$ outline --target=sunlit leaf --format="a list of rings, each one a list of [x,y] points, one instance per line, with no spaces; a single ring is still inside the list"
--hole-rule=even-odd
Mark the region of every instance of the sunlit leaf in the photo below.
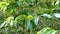
[[[29,28],[32,33],[33,30],[33,24],[31,22]]]
[[[5,6],[3,10],[4,14],[7,8],[7,6]]]
[[[8,3],[6,2],[1,2],[0,4],[5,5]]]
[[[50,28],[46,28],[48,27],[44,28],[38,32],[36,33],[39,34],[56,34],[57,31]]]
[[[27,18],[31,20],[33,19],[33,16],[32,15],[28,15]]]
[[[52,16],[48,14],[43,14],[42,16],[49,18],[52,18]]]
[[[14,23],[14,21],[12,19],[10,22],[10,26],[12,27]]]
[[[56,18],[60,18],[60,13],[54,13],[54,15]]]
[[[14,17],[8,17],[7,20],[8,22],[14,19]]]
[[[59,3],[59,0],[57,0],[55,4],[56,5],[60,4]]]
[[[15,20],[18,21],[22,21],[26,19],[26,15],[20,15],[16,17]]]
[[[25,28],[27,31],[30,27],[30,19],[27,18],[25,21]]]
[[[14,26],[17,27],[18,23],[17,21],[14,21]]]
[[[1,28],[8,22],[6,21],[4,22],[0,25],[0,29]]]
[[[38,23],[39,17],[38,15],[36,18],[35,16],[34,22],[36,26]]]

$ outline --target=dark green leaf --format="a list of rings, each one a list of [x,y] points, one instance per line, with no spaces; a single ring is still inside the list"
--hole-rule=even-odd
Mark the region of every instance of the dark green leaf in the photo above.
[[[27,18],[25,21],[25,28],[27,31],[30,27],[30,19]]]

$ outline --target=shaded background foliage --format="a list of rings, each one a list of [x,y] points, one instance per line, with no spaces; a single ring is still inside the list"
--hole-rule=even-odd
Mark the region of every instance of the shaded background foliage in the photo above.
[[[60,29],[60,22],[59,24],[60,20],[60,19],[57,18],[52,15],[55,13],[60,13],[60,4],[56,5],[55,4],[57,0],[0,0],[0,24],[2,24],[5,20],[6,22],[7,18],[13,16],[14,17],[13,22],[14,20],[14,26],[12,27],[9,26],[9,24],[5,27],[4,25],[4,27],[0,29],[0,34],[30,34],[28,33],[32,34],[36,34],[36,32],[45,27],[51,27],[53,29],[60,30],[59,27]],[[29,21],[31,21],[33,25],[30,29],[31,29],[33,33],[31,33],[29,29],[26,31],[25,30],[25,24],[24,26],[25,22],[25,19],[30,15],[32,15],[34,18],[30,17],[31,18],[33,19]],[[36,26],[33,22],[34,19],[36,17],[39,16],[39,20],[37,25]],[[45,14],[46,13],[49,14],[52,16],[54,17],[52,18],[47,18],[40,15]],[[30,27],[29,25],[28,27]],[[29,19],[28,18],[28,20],[29,20]]]

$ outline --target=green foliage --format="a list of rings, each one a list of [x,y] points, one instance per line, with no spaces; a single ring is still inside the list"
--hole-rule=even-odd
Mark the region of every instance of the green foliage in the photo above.
[[[56,34],[57,31],[55,30],[50,29],[52,28],[46,28],[48,27],[44,28],[36,33],[39,34]]]
[[[54,13],[60,13],[59,11],[60,11],[59,7],[60,8],[60,6],[59,3],[57,4],[56,3],[58,0],[0,0],[0,34],[36,34],[37,31],[39,31],[39,33],[46,34],[48,32],[48,34],[50,34],[56,30],[53,30],[53,29],[56,29],[59,30],[60,27],[59,26],[60,26],[59,22],[60,23],[60,19],[59,18],[57,18],[54,16]],[[48,15],[51,15],[53,17],[49,18],[50,16],[48,16]],[[43,14],[48,14],[44,16],[42,16]],[[51,28],[44,28],[44,27],[51,27]],[[42,29],[41,31],[38,30]],[[46,18],[45,16],[47,16]],[[52,30],[51,28],[53,28]],[[43,31],[43,32],[40,32]],[[58,16],[59,17],[59,16]],[[43,29],[42,28],[43,28]],[[46,32],[45,32],[46,31]],[[48,31],[49,31],[49,32]],[[51,32],[51,33],[50,33]],[[59,33],[58,34],[59,34]]]

